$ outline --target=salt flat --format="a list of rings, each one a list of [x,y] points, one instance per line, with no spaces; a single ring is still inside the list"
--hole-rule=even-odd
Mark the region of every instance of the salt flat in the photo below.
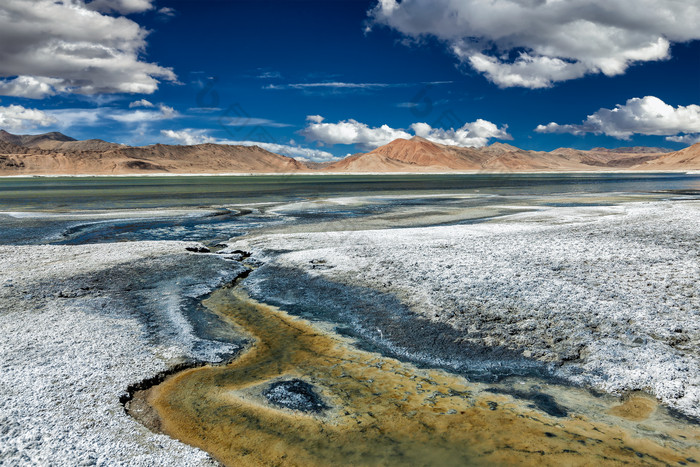
[[[163,435],[154,434],[125,413],[119,399],[129,385],[150,377],[176,363],[184,361],[218,361],[239,349],[232,339],[202,337],[182,315],[194,300],[235,275],[236,268],[215,255],[199,255],[187,252],[185,242],[134,242],[114,244],[77,246],[0,246],[0,371],[0,465],[209,465],[213,463],[207,454]]]
[[[350,291],[373,289],[403,305],[412,314],[453,330],[458,339],[475,347],[505,348],[571,382],[613,393],[642,389],[688,415],[700,416],[700,268],[699,253],[700,202],[686,201],[629,202],[605,206],[554,207],[532,206],[531,211],[505,215],[477,224],[356,231],[366,219],[348,219],[347,230],[299,233],[305,225],[289,225],[298,232],[257,234],[230,243],[229,248],[253,251],[250,263],[260,265],[241,286],[258,287],[265,271],[291,270],[288,293],[307,288],[307,277],[324,279]],[[120,398],[130,386],[183,361],[218,362],[234,356],[243,344],[231,326],[198,321],[198,300],[242,271],[244,267],[220,254],[196,254],[185,251],[191,242],[137,242],[68,246],[0,246],[0,392],[0,463],[18,465],[208,465],[213,461],[207,454],[162,435],[155,434],[125,414]],[[408,332],[429,357],[435,344],[405,320]],[[364,297],[368,313],[378,312]],[[339,301],[341,297],[330,294],[327,301]],[[383,339],[383,329],[372,330]]]
[[[479,345],[512,349],[527,358],[545,363],[555,376],[612,393],[643,390],[690,416],[700,417],[700,203],[693,201],[625,203],[616,206],[544,207],[481,224],[378,230],[263,235],[234,242],[232,248],[248,249],[269,268],[294,269],[310,277],[320,277],[338,283],[369,288],[393,294],[416,314],[458,330],[463,341]]]

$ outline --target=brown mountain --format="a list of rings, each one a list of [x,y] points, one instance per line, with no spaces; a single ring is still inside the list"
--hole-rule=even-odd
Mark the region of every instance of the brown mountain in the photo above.
[[[34,175],[93,174],[182,173],[278,173],[295,172],[308,169],[306,165],[294,159],[267,151],[256,146],[241,146],[206,144],[191,146],[164,145],[160,144],[142,147],[131,147],[106,143],[106,147],[94,142],[100,140],[74,141],[53,140],[60,143],[48,149],[50,138],[33,140],[24,137],[12,138],[0,134],[0,175]],[[30,147],[22,146],[5,141],[5,139],[35,146]],[[93,144],[103,147],[96,149],[81,149]]]
[[[77,140],[58,132],[54,132],[35,135],[18,135],[12,134],[4,130],[0,130],[0,141],[13,144],[18,146],[33,147],[37,147],[36,145],[46,141],[65,142],[73,142]]]
[[[588,151],[562,148],[549,152],[527,151],[508,144],[497,143],[481,148],[467,148],[438,144],[419,137],[395,140],[370,152],[352,155],[338,161],[323,163],[304,162],[267,151],[256,146],[242,146],[207,144],[184,146],[159,144],[142,147],[131,147],[98,140],[77,141],[60,133],[48,133],[41,135],[14,135],[0,130],[0,175],[124,174],[153,173],[271,173],[326,172],[416,172],[484,171],[491,172],[643,170],[687,170],[700,169],[700,144],[681,151],[669,153],[650,152],[642,148],[593,149]]]
[[[668,153],[675,152],[671,149],[658,147],[635,146],[633,147],[603,148],[599,147],[594,148],[589,151],[593,152],[606,153],[631,154],[647,154]]]
[[[700,170],[700,142],[689,147],[679,151],[666,154],[656,159],[646,162],[634,168],[640,170]]]
[[[561,148],[551,152],[543,152],[523,150],[508,144],[497,143],[481,148],[467,148],[437,144],[418,137],[414,137],[409,140],[397,139],[368,153],[353,155],[325,167],[325,171],[352,172],[390,172],[493,171],[577,171],[608,170],[628,168],[660,157],[664,154],[642,152],[638,150],[628,153],[608,150],[584,151],[567,148]]]
[[[4,142],[27,148],[34,148],[51,150],[74,151],[101,151],[123,147],[123,145],[112,143],[97,139],[84,140],[80,141],[59,132],[53,132],[35,135],[14,135],[4,130],[0,130],[0,142]]]
[[[467,162],[455,157],[450,150],[450,147],[434,143],[419,137],[415,137],[410,140],[402,139],[397,139],[368,153],[362,153],[349,156],[324,168],[325,171],[356,172],[392,172],[457,169],[467,164]]]

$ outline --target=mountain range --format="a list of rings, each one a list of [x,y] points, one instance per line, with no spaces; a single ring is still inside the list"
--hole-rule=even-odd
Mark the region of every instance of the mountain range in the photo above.
[[[158,144],[140,147],[132,147],[96,139],[80,141],[57,132],[34,135],[15,135],[0,129],[0,175],[35,175],[177,173],[294,173],[343,172],[355,173],[424,172],[469,172],[473,171],[502,172],[614,171],[623,170],[637,171],[700,170],[700,143],[680,151],[673,151],[662,148],[632,147],[610,149],[598,148],[587,150],[561,148],[548,152],[524,150],[508,144],[496,143],[480,148],[468,148],[438,144],[419,137],[408,139],[398,139],[366,153],[355,154],[337,161],[322,163],[308,162],[273,153],[257,146],[206,144],[187,146]]]

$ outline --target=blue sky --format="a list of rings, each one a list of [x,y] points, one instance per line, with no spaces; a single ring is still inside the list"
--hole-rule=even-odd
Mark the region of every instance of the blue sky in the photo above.
[[[675,1],[619,0],[613,8],[607,2],[570,0],[571,9],[551,0],[499,0],[490,3],[473,0],[291,1],[202,1],[104,0],[58,3],[46,0],[6,0],[0,8],[0,80],[0,127],[16,133],[35,133],[57,130],[80,139],[98,138],[135,145],[213,142],[254,144],[297,157],[318,160],[369,150],[396,138],[418,134],[439,143],[479,146],[499,141],[534,150],[551,150],[563,146],[582,148],[645,145],[679,149],[700,139],[700,7],[695,0]]]

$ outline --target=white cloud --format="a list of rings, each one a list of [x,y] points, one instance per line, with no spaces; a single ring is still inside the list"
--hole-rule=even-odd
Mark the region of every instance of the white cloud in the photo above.
[[[163,7],[158,10],[158,13],[164,16],[169,17],[174,17],[176,14],[176,10],[172,8],[168,7]]]
[[[425,123],[415,123],[410,127],[416,135],[436,143],[454,146],[469,147],[482,147],[487,145],[490,139],[502,139],[511,140],[512,138],[507,132],[507,124],[500,128],[493,123],[482,119],[477,119],[475,122],[467,123],[458,129],[450,129],[446,130],[432,127]]]
[[[341,121],[337,123],[324,123],[322,118],[317,122],[311,119],[307,126],[300,132],[308,141],[314,141],[329,145],[342,144],[354,144],[366,149],[371,149],[388,143],[398,138],[411,138],[410,134],[403,130],[394,129],[386,125],[372,128],[365,124],[352,119]],[[310,116],[317,121],[319,116]]]
[[[385,124],[379,127],[372,127],[352,119],[341,121],[337,123],[324,123],[323,117],[316,115],[307,117],[309,123],[300,133],[305,136],[307,140],[329,145],[342,144],[355,144],[367,151],[388,143],[398,138],[409,139],[414,135],[404,130],[392,128]],[[468,123],[457,129],[451,129],[432,128],[428,123],[414,123],[410,127],[414,134],[436,143],[466,147],[483,147],[491,138],[506,139],[513,139],[507,132],[507,126],[499,128],[494,124],[483,119],[479,119],[474,122]]]
[[[94,0],[86,4],[86,7],[92,10],[109,13],[114,12],[125,14],[137,13],[147,11],[153,8],[153,0]]]
[[[143,11],[151,7],[152,2],[144,0],[98,1],[87,4],[80,0],[57,2],[50,0],[4,0],[0,5],[0,79],[0,95],[7,95],[40,98],[58,93],[96,94],[103,93],[151,93],[156,90],[160,79],[175,81],[176,77],[171,69],[140,60],[146,45],[147,31],[126,17],[114,17],[99,12],[105,8],[123,13]]]
[[[147,125],[154,122],[172,119],[181,116],[171,107],[160,104],[158,110],[125,110],[108,107],[88,108],[67,108],[46,110],[43,112],[55,119],[55,125],[64,130],[73,127],[97,127],[103,125],[112,125],[116,122],[132,126],[135,125]]]
[[[501,87],[517,86],[531,88],[549,87],[556,82],[578,78],[590,73],[600,73],[610,76],[622,74],[633,63],[668,59],[671,43],[700,39],[700,3],[694,0],[422,0],[380,0],[368,13],[370,26],[383,25],[401,32],[413,43],[431,35],[445,43],[461,62],[470,66]]]
[[[207,135],[208,131],[206,130],[185,129],[181,130],[162,130],[160,134],[173,140],[179,144],[186,145],[194,145],[208,143],[215,143],[216,139]]]
[[[300,83],[278,84],[280,85],[271,84],[264,86],[263,89],[304,89],[315,88],[348,89],[364,89],[383,88],[401,86],[405,86],[405,84],[373,83],[359,83],[337,82],[318,82],[314,83]]]
[[[231,141],[225,144],[234,144],[247,146],[251,146],[255,145],[272,152],[297,159],[316,162],[324,162],[338,159],[334,155],[328,152],[317,149],[307,148],[296,145],[289,145],[251,141]]]
[[[103,117],[124,123],[141,123],[175,118],[180,115],[172,108],[163,104],[159,104],[158,111],[152,110],[139,110],[133,111],[109,110],[103,114]]]
[[[152,108],[156,106],[155,105],[149,101],[145,99],[139,99],[141,100],[134,101],[129,104],[129,108],[142,107],[148,108]]]
[[[289,124],[277,122],[273,120],[263,118],[247,117],[231,117],[227,118],[221,117],[219,119],[220,124],[227,126],[240,127],[258,127],[256,126],[265,127],[272,127],[279,128],[293,126]]]
[[[56,123],[56,118],[40,110],[26,108],[19,105],[11,105],[9,106],[0,106],[0,128],[11,132],[15,132],[31,130],[41,126],[47,126]]]
[[[323,122],[324,119],[325,118],[319,115],[308,115],[306,118],[307,121],[315,123],[319,123]]]
[[[542,133],[570,133],[576,135],[580,135],[588,133],[601,134],[621,139],[628,139],[635,134],[678,137],[679,141],[684,137],[679,137],[679,133],[700,133],[700,105],[691,105],[674,107],[653,96],[629,99],[624,105],[618,105],[613,109],[602,108],[590,115],[580,124],[566,124],[562,125],[552,122],[546,125],[538,125],[535,131]]]
[[[160,134],[180,144],[191,145],[209,143],[232,145],[253,146],[257,146],[272,152],[294,158],[303,160],[319,162],[328,161],[337,159],[334,155],[328,152],[316,149],[307,148],[297,145],[292,141],[288,144],[284,144],[244,140],[240,141],[223,139],[217,139],[210,136],[208,130],[198,129],[184,129],[180,130],[162,130]]]
[[[25,97],[35,99],[40,99],[55,94],[57,90],[63,90],[62,85],[62,80],[55,78],[38,77],[28,76],[19,76],[13,79],[0,80],[0,95],[10,96]]]
[[[70,128],[83,126],[88,127],[93,127],[99,124],[104,117],[105,109],[101,108],[94,109],[90,108],[86,109],[74,108],[65,108],[63,109],[55,109],[47,111],[47,113],[55,118],[57,126],[64,130]]]
[[[282,76],[280,72],[276,71],[262,71],[257,77],[260,79],[278,79],[282,78]]]
[[[694,134],[688,134],[672,136],[669,136],[665,138],[668,141],[690,145],[700,143],[700,133],[696,133]]]

